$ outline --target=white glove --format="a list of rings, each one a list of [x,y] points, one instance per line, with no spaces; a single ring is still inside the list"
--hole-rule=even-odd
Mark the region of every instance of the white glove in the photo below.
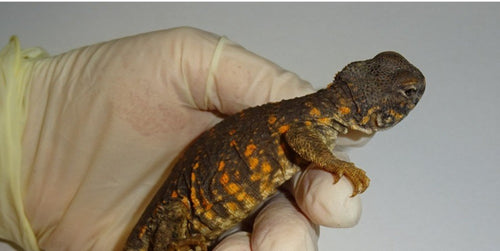
[[[251,106],[307,94],[313,92],[311,86],[297,76],[254,54],[227,39],[194,28],[179,28],[133,36],[78,49],[60,55],[32,61],[29,76],[28,114],[22,142],[21,193],[26,217],[30,224],[39,248],[47,250],[119,250],[162,181],[166,178],[163,174],[182,149],[197,136],[220,120],[211,110],[224,114],[231,114]],[[309,170],[293,182],[293,194],[301,210],[297,209],[293,202],[283,196],[276,196],[271,203],[262,210],[256,220],[253,233],[247,234],[239,232],[229,236],[218,245],[216,250],[259,250],[317,250],[318,224],[335,227],[349,227],[357,224],[361,209],[359,197],[350,198],[352,188],[348,180],[343,178],[334,186],[332,174],[317,170]],[[10,238],[22,247],[33,247],[32,243],[24,243]]]

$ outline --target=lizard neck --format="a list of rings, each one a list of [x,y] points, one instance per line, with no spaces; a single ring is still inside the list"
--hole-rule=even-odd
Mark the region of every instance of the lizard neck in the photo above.
[[[364,119],[362,113],[362,107],[356,103],[356,97],[354,97],[348,85],[344,83],[339,83],[333,82],[326,88],[320,90],[309,96],[306,102],[309,102],[321,112],[320,116],[316,116],[321,120],[330,119],[332,123],[336,123],[347,129],[360,131],[367,134],[373,133],[373,130],[369,127],[363,126]],[[343,133],[348,132],[345,129]]]

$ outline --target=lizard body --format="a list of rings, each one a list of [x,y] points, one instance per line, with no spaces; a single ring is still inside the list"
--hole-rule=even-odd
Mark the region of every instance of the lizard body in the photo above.
[[[150,203],[130,235],[124,250],[207,250],[221,234],[243,220],[267,198],[276,192],[278,187],[300,170],[297,159],[332,173],[335,183],[344,175],[353,183],[353,195],[364,192],[370,182],[364,171],[347,162],[338,159],[332,153],[337,135],[346,133],[350,130],[357,130],[369,134],[392,126],[402,120],[421,98],[425,88],[425,80],[421,72],[400,55],[394,52],[384,52],[369,60],[354,62],[345,67],[328,87],[306,96],[267,104],[247,109],[228,117],[198,137],[178,159],[171,173]]]

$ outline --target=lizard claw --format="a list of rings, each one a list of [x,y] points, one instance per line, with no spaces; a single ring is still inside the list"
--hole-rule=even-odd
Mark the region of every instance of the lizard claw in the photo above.
[[[334,180],[333,184],[337,184],[340,179],[343,175],[343,173],[332,173],[332,175],[334,179]]]
[[[350,181],[353,187],[353,192],[351,197],[353,197],[364,192],[369,187],[370,179],[366,175],[365,171],[361,169],[356,167],[353,163],[340,161],[332,165],[326,166],[319,166],[319,168],[325,170],[329,172],[333,175],[335,185],[338,182],[342,176],[346,176]]]
[[[350,196],[353,197],[364,192],[368,188],[370,181],[370,179],[366,176],[366,172],[363,170],[358,168],[353,165],[351,169],[349,169],[349,171],[344,174],[351,182],[353,186],[353,194]]]

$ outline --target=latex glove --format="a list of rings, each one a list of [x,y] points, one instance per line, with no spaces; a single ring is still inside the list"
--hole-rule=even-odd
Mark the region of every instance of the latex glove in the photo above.
[[[180,28],[133,36],[82,48],[34,62],[31,74],[28,114],[23,141],[23,155],[22,180],[26,185],[23,198],[26,214],[41,248],[47,250],[107,250],[120,249],[146,206],[163,180],[166,169],[184,147],[194,138],[220,120],[212,111],[224,114],[231,114],[247,107],[302,95],[314,92],[310,85],[295,75],[227,40],[210,33],[190,28]],[[237,233],[226,238],[216,250],[226,250],[255,250],[317,250],[318,229],[315,224],[339,227],[348,227],[357,224],[361,210],[359,197],[350,198],[353,189],[344,177],[334,186],[332,174],[312,169],[296,179],[293,190],[302,212],[287,198],[278,196],[258,215],[252,235]]]

